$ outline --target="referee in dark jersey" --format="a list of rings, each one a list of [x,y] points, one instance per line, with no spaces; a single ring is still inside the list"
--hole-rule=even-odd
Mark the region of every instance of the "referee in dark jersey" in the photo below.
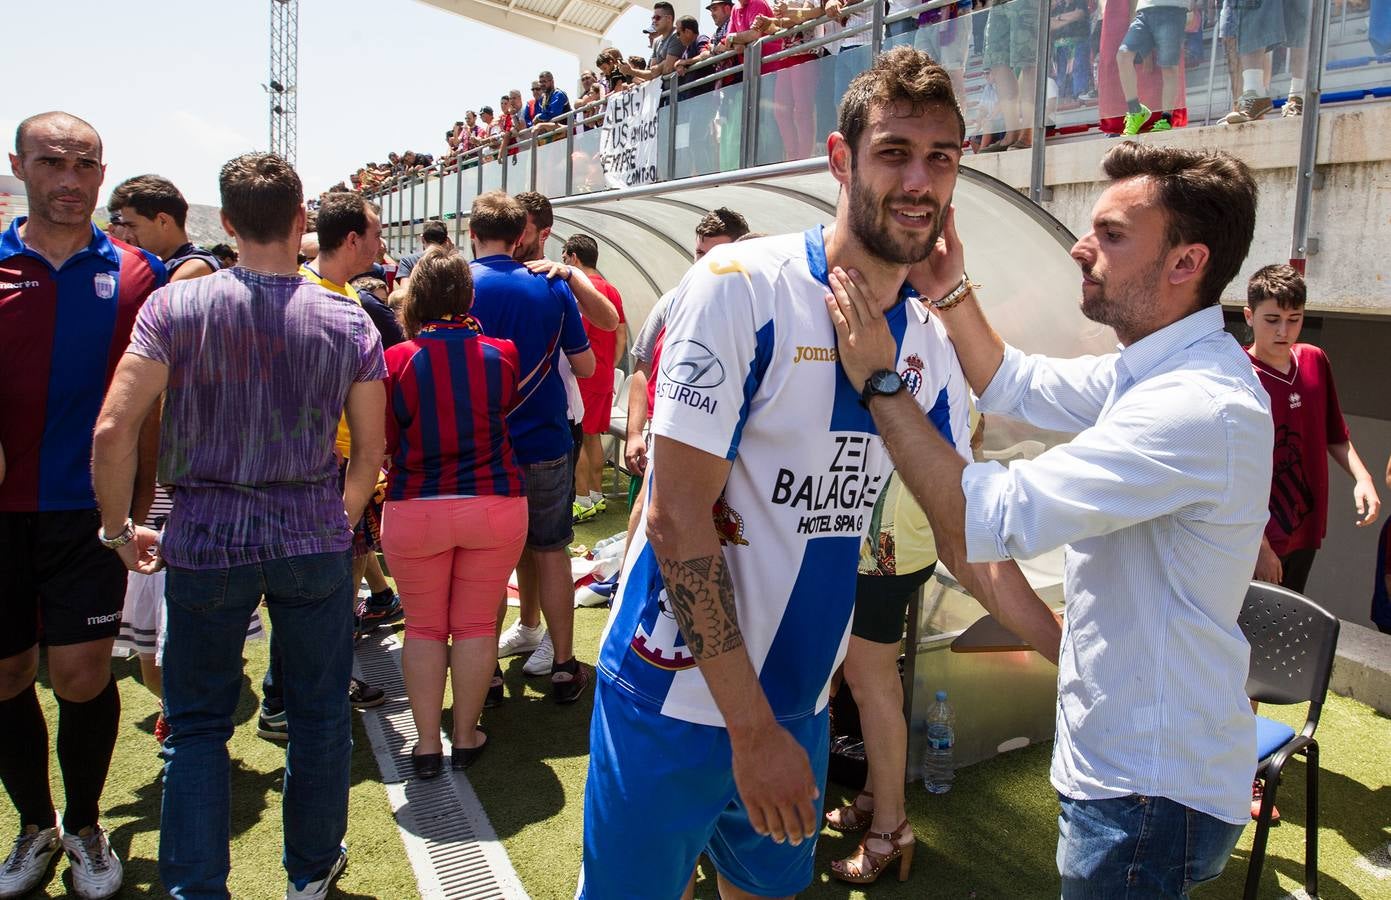
[[[119,557],[101,543],[119,544],[128,532],[99,536],[100,519],[91,481],[90,462],[94,424],[113,370],[127,345],[137,311],[151,291],[165,283],[165,266],[153,255],[110,239],[91,222],[104,172],[101,139],[89,124],[64,112],[48,112],[28,118],[18,128],[9,164],[26,189],[30,211],[0,236],[0,442],[7,464],[0,490],[0,684],[0,777],[18,812],[21,832],[0,872],[0,894],[16,897],[45,879],[51,858],[61,847],[70,859],[74,888],[83,898],[108,897],[120,889],[123,869],[98,822],[99,802],[114,748],[119,721],[119,699],[110,666],[110,651],[120,623],[127,573]],[[63,820],[58,824],[50,791],[48,729],[35,690],[40,644],[47,646],[47,667],[59,710],[55,745],[66,796]],[[152,479],[143,494],[148,504]]]

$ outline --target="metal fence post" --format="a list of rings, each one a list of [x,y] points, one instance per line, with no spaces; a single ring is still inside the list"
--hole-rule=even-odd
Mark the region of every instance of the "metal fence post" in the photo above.
[[[537,185],[538,176],[539,146],[540,142],[539,135],[534,132],[531,137],[530,155],[531,159],[528,190],[535,192]]]
[[[884,5],[882,2],[875,4],[872,10],[872,25],[870,31],[870,45],[872,58],[878,55],[882,51],[885,36]]]
[[[1317,252],[1317,240],[1308,237],[1313,192],[1316,186],[1316,172],[1319,130],[1319,113],[1329,7],[1328,3],[1316,3],[1310,17],[1306,71],[1306,83],[1303,107],[1300,150],[1297,173],[1290,264],[1304,273],[1307,256]]]
[[[564,187],[564,196],[571,196],[574,192],[573,178],[574,172],[573,160],[576,131],[580,126],[579,122],[586,117],[573,109],[566,127],[566,136],[565,140],[566,148]]]
[[[673,74],[671,80],[669,111],[669,127],[665,149],[666,161],[666,180],[673,180],[677,178],[675,166],[676,160],[677,127],[679,122],[678,109],[678,99],[679,89],[677,76]]]
[[[461,230],[461,226],[463,217],[462,212],[462,183],[464,176],[463,159],[460,158],[456,172],[456,208],[454,234],[454,239],[456,246],[460,243],[462,235]]]
[[[741,166],[745,168],[756,165],[758,144],[760,111],[762,40],[749,44],[744,55],[742,81],[745,93],[744,100],[741,157]]]
[[[1015,2],[1030,2],[1039,5],[1036,35],[1036,63],[1032,134],[1032,141],[1030,173],[1030,199],[1037,204],[1050,198],[1044,184],[1046,160],[1045,124],[1049,53],[1051,45],[1051,22],[1050,9],[1046,0],[1015,0]]]

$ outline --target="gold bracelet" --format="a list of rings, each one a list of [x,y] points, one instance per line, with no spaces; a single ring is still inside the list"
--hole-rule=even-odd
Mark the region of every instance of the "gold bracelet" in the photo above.
[[[934,308],[939,311],[949,310],[963,301],[976,285],[971,282],[968,276],[964,274],[959,285],[941,299],[929,301]]]

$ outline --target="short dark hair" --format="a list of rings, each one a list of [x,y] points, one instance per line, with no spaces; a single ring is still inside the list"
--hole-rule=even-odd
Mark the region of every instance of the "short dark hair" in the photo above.
[[[658,0],[660,1],[653,4],[653,12],[664,12],[668,15],[675,16],[674,6],[665,0]]]
[[[297,216],[303,209],[304,198],[301,180],[292,166],[281,157],[271,153],[253,152],[235,157],[222,167],[219,178],[222,211],[241,239],[259,243],[269,243],[289,239]]]
[[[964,120],[948,72],[927,54],[910,46],[900,46],[879,54],[870,66],[852,80],[841,100],[838,113],[838,129],[850,147],[853,161],[860,139],[868,125],[872,108],[908,104],[915,115],[919,115],[929,106],[944,106],[952,112],[963,136],[965,132]]]
[[[317,235],[321,254],[334,252],[344,244],[350,234],[364,235],[368,227],[368,210],[376,212],[375,208],[359,194],[344,192],[330,192],[323,197],[317,212]]]
[[[423,223],[421,231],[421,241],[426,244],[446,244],[449,240],[449,231],[447,226],[442,220],[428,220]]]
[[[423,323],[468,314],[473,302],[474,290],[469,263],[461,254],[437,246],[429,248],[412,270],[407,297],[402,309],[402,323],[408,336],[412,338],[418,335]]]
[[[543,194],[533,191],[524,191],[515,195],[515,199],[520,203],[535,224],[538,229],[552,228],[554,223],[554,217],[550,200]]]
[[[582,266],[589,268],[596,268],[598,260],[598,243],[592,236],[582,233],[575,233],[563,243],[562,253],[572,255],[577,259]]]
[[[479,115],[490,115],[494,114],[493,108],[489,105],[483,105],[479,111]]]
[[[238,257],[237,251],[229,245],[225,243],[218,243],[207,248],[208,252],[220,260],[225,259],[233,259]]]
[[[479,239],[485,241],[502,241],[513,245],[524,232],[527,221],[527,212],[516,199],[502,191],[490,191],[478,196],[472,204],[469,223],[470,230]]]
[[[676,27],[678,31],[686,31],[699,34],[699,20],[692,16],[687,15],[679,18],[676,22]]]
[[[1126,141],[1112,148],[1102,160],[1103,171],[1113,182],[1142,177],[1152,179],[1168,224],[1166,239],[1170,248],[1181,243],[1205,244],[1210,256],[1198,286],[1199,307],[1219,304],[1223,289],[1237,274],[1248,253],[1253,238],[1257,204],[1257,188],[1249,169],[1240,159],[1223,151],[1200,151]]]
[[[168,214],[178,227],[183,228],[187,219],[188,203],[174,184],[167,179],[153,173],[129,178],[121,183],[113,190],[108,203],[108,209],[114,212],[131,207],[141,216],[152,219],[160,213]]]
[[[696,226],[695,232],[698,237],[727,237],[732,241],[738,240],[749,232],[748,223],[742,215],[726,207],[721,207],[707,213]]]
[[[1253,310],[1261,303],[1268,300],[1274,300],[1282,310],[1300,310],[1306,305],[1307,291],[1305,280],[1298,271],[1288,264],[1272,264],[1260,268],[1249,279],[1247,289],[1247,306]]]

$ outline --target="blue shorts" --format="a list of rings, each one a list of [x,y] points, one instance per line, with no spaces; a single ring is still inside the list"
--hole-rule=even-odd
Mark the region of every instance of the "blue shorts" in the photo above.
[[[744,891],[759,896],[779,897],[795,895],[809,886],[814,876],[815,838],[794,846],[755,833],[737,793],[732,772],[730,743],[725,729],[679,721],[638,705],[601,675],[597,682],[590,736],[590,761],[585,792],[583,865],[576,900],[676,900],[689,881],[700,853],[706,854],[722,877]],[[828,712],[783,724],[807,751],[818,788],[824,796],[829,738]],[[819,798],[814,804],[819,824],[822,804]]]
[[[1133,52],[1138,58],[1153,54],[1160,68],[1171,68],[1179,65],[1187,15],[1187,10],[1181,7],[1159,6],[1138,10],[1121,44],[1121,49]]]

